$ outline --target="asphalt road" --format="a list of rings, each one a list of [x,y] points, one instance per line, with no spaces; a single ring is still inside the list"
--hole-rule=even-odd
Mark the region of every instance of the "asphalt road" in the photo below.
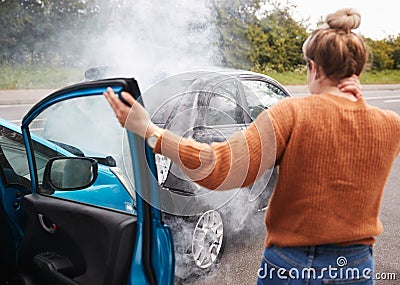
[[[216,268],[199,280],[195,284],[255,284],[257,270],[260,263],[263,250],[263,241],[265,233],[262,214],[255,214],[249,222],[249,228],[252,234],[244,234],[239,237],[227,236],[227,240],[224,254]],[[400,284],[400,186],[400,156],[395,162],[390,176],[386,186],[383,198],[380,217],[384,226],[384,232],[377,240],[374,250],[376,258],[376,266],[375,271],[382,274],[395,273],[398,280],[377,280],[377,284],[388,285]],[[18,124],[28,109],[36,102],[52,91],[50,90],[18,90],[14,91],[0,90],[0,117],[10,120]],[[400,114],[400,85],[389,85],[379,86],[364,86],[364,97],[369,104],[385,109],[390,109]],[[303,86],[288,86],[289,91],[295,96],[302,96],[307,95],[307,89]]]

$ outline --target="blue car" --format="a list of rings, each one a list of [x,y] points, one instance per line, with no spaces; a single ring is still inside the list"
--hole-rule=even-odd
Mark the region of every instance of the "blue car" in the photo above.
[[[124,90],[139,98],[140,92],[135,79],[122,78],[81,83],[55,92],[34,106],[23,119],[21,129],[1,119],[0,128],[0,283],[11,284],[174,284],[174,253],[171,229],[163,223],[158,206],[158,188],[154,155],[141,139],[130,133],[125,134],[114,118],[114,125],[107,125],[106,117],[113,114],[101,94],[110,86],[119,94]],[[122,170],[119,165],[127,166]]]
[[[54,188],[50,188],[42,191],[57,197],[76,200],[114,209],[128,212],[136,215],[135,208],[135,194],[131,185],[125,175],[119,167],[117,167],[114,158],[110,156],[101,156],[101,154],[93,157],[98,163],[98,177],[91,187],[73,191],[61,191]],[[8,174],[4,176],[13,176],[30,189],[29,172],[26,156],[26,152],[20,127],[3,119],[0,118],[0,148],[3,155],[1,163],[3,171]],[[76,147],[55,141],[50,141],[34,134],[31,137],[34,148],[38,149],[36,160],[38,164],[38,177],[42,179],[47,161],[54,157],[88,157],[85,153]],[[96,197],[102,197],[97,200]]]

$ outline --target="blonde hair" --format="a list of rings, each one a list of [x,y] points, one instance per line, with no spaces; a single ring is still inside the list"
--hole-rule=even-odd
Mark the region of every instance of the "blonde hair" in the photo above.
[[[325,75],[332,80],[338,81],[353,74],[360,75],[364,69],[368,60],[368,52],[367,47],[363,39],[351,31],[359,27],[361,20],[361,16],[359,12],[351,8],[345,8],[327,16],[325,24],[311,33],[310,37],[306,40],[303,46],[303,51],[306,58],[314,61],[317,66],[321,68]]]

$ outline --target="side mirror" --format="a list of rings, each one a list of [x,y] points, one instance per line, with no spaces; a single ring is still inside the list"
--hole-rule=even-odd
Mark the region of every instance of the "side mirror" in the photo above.
[[[86,188],[92,185],[96,181],[98,173],[98,167],[97,162],[95,159],[83,157],[55,157],[48,161],[44,172],[42,189],[43,187],[44,193],[51,194],[56,190],[66,191],[71,190],[78,190]]]

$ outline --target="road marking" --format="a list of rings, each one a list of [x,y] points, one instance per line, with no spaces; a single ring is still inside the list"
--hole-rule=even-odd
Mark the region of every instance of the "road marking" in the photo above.
[[[400,99],[396,100],[386,100],[383,102],[387,103],[398,102],[400,102]]]
[[[400,96],[399,95],[395,95],[393,96],[389,96],[373,97],[365,97],[366,100],[375,100],[384,99],[399,98],[400,100]]]
[[[0,105],[0,108],[8,108],[23,107],[30,107],[34,105],[32,104],[12,104],[8,105]]]
[[[37,132],[42,131],[45,129],[41,128],[30,128],[29,130],[34,132],[39,131]]]
[[[8,120],[8,121],[13,123],[20,122],[23,120],[21,119],[14,119],[12,120]],[[48,119],[41,119],[35,118],[33,122],[38,122],[45,121]]]

